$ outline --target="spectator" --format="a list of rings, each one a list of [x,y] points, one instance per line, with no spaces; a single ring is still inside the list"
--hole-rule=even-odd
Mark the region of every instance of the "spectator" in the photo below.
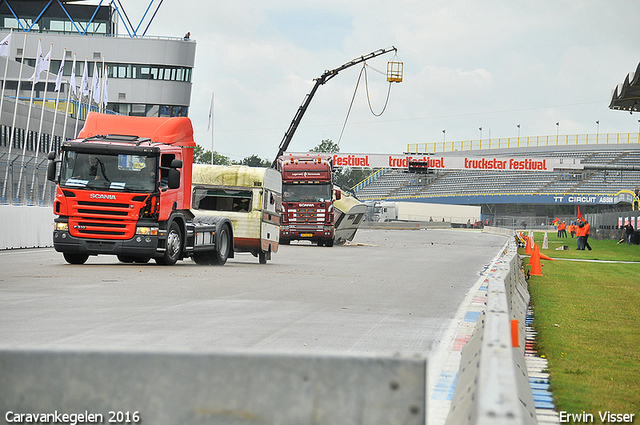
[[[588,240],[590,232],[590,226],[589,222],[585,219],[583,219],[584,227],[584,232],[583,247],[583,251],[585,247],[590,251],[592,250],[588,242]]]
[[[585,233],[584,222],[579,219],[578,219],[576,232],[577,238],[577,250],[584,250],[585,247],[584,242],[584,237]]]
[[[631,245],[634,233],[634,229],[633,225],[629,222],[627,221],[624,226],[625,232],[625,238],[627,242],[627,245]]]

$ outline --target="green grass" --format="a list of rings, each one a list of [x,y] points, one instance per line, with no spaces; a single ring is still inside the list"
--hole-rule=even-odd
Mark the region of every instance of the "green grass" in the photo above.
[[[590,238],[591,251],[577,251],[575,239],[558,239],[555,233],[549,232],[549,249],[539,251],[558,261],[542,260],[542,276],[531,276],[529,283],[535,318],[534,325],[538,333],[538,353],[548,359],[551,386],[557,410],[572,413],[591,412],[599,424],[598,412],[635,413],[635,423],[640,423],[640,246],[622,244],[609,240],[598,241]],[[562,259],[632,261],[632,264],[559,260]],[[538,232],[534,238],[541,248],[544,235]],[[556,252],[555,247],[568,244],[570,250]]]

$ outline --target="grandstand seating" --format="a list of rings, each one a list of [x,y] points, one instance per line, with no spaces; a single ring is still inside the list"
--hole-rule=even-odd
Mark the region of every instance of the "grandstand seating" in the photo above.
[[[443,170],[431,175],[409,173],[398,170],[387,170],[365,185],[360,185],[356,191],[357,197],[363,200],[372,199],[426,197],[460,195],[495,194],[583,194],[612,195],[622,190],[631,190],[640,185],[640,171],[620,170],[558,170],[549,172],[495,171]],[[580,159],[583,164],[620,165],[640,165],[640,144],[626,144],[622,146],[607,146],[605,150],[599,146],[587,147],[556,147],[552,149],[522,148],[515,152],[511,150],[474,151],[472,155],[498,156],[512,156],[574,158]]]

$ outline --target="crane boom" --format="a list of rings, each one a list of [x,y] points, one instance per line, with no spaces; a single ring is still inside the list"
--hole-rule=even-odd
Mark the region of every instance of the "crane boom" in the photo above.
[[[272,168],[276,168],[278,158],[286,151],[298,126],[319,86],[324,84],[332,78],[336,76],[339,72],[354,65],[364,62],[375,57],[392,51],[396,53],[397,49],[393,46],[386,48],[377,50],[368,54],[354,59],[334,69],[325,71],[319,78],[315,79],[315,83],[310,93],[306,95],[301,105],[298,109],[293,119],[280,144],[279,150],[273,163],[272,164]]]

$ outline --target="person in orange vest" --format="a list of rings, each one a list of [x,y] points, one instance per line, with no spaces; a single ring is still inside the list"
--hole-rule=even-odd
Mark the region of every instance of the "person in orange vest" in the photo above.
[[[584,226],[581,220],[579,219],[578,219],[576,231],[577,241],[577,249],[580,250],[584,250],[583,239],[584,241]]]
[[[578,224],[577,233],[577,242],[578,250],[584,250],[586,246],[589,250],[593,250],[588,243],[588,238],[590,229],[590,225],[586,219],[579,219]]]
[[[570,233],[572,238],[574,238],[576,234],[576,231],[577,227],[574,221],[572,221],[569,226],[569,233]]]
[[[566,239],[567,235],[566,229],[567,227],[566,222],[563,221],[559,223],[558,227],[559,233],[559,237],[565,237]]]
[[[585,247],[590,251],[592,250],[591,246],[589,245],[588,240],[590,232],[590,226],[589,222],[585,219],[584,220],[583,219],[585,231],[583,245],[583,251]]]

